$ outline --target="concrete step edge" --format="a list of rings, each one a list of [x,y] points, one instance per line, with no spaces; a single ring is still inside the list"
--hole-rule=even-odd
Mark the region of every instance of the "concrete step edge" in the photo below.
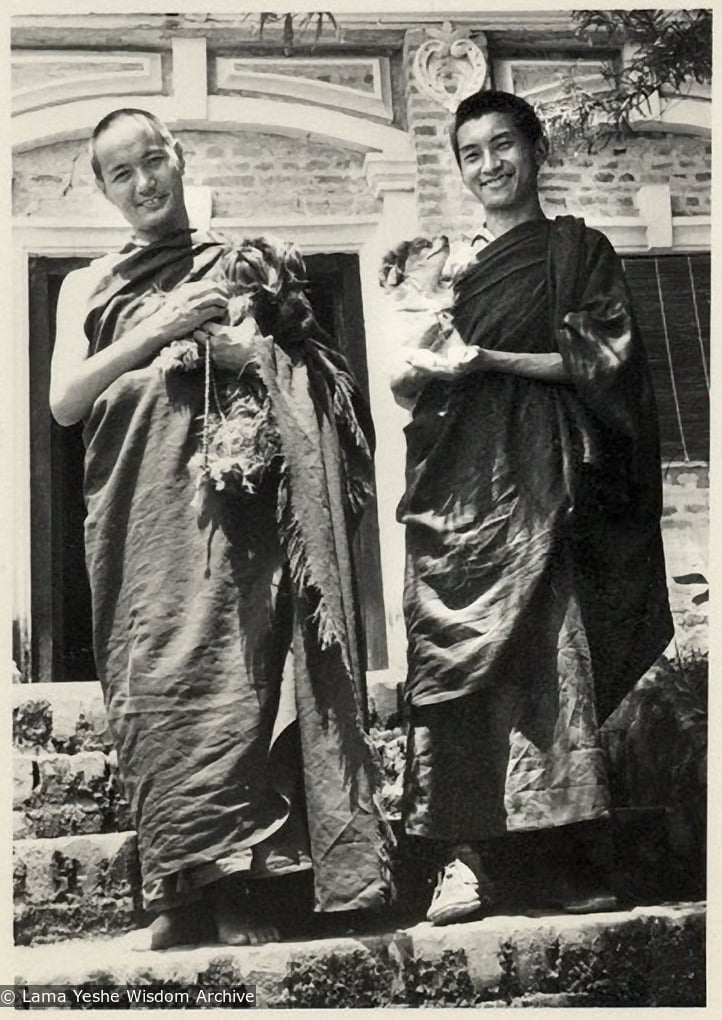
[[[17,983],[30,985],[129,984],[192,986],[200,984],[231,987],[256,985],[259,1006],[336,1007],[406,1005],[704,1005],[704,903],[686,903],[647,907],[607,914],[488,917],[478,921],[435,928],[425,922],[409,928],[250,947],[212,945],[143,953],[131,951],[131,935],[17,948],[12,958]]]
[[[117,832],[101,833],[75,834],[52,837],[29,838],[15,840],[13,846],[16,855],[21,856],[25,851],[36,850],[44,850],[49,853],[71,848],[75,844],[87,842],[111,852],[131,838],[135,839],[136,833],[131,828]]]

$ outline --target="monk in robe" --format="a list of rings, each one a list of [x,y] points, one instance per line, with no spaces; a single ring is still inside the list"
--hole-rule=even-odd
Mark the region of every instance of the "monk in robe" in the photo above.
[[[199,940],[205,919],[212,916],[221,942],[252,944],[280,937],[269,917],[261,879],[312,869],[317,911],[339,911],[382,906],[388,890],[385,828],[377,807],[375,761],[364,728],[365,698],[350,538],[372,484],[371,423],[343,358],[297,294],[282,344],[248,319],[233,327],[221,325],[229,296],[218,272],[231,247],[225,239],[191,229],[184,199],[182,149],[163,124],[145,111],[118,110],[102,120],[92,134],[91,153],[98,185],[134,229],[131,241],[122,249],[69,276],[60,295],[50,406],[61,425],[84,421],[87,564],[92,594],[95,657],[124,786],[135,816],[145,907],[157,915],[138,945],[155,949]],[[252,492],[209,491],[198,512],[195,473],[208,380],[204,371],[162,372],[155,358],[168,344],[193,335],[204,343],[215,383],[244,388],[243,368],[252,358],[271,401],[281,452]]]
[[[445,856],[427,917],[436,925],[451,922],[498,905],[500,865],[522,843],[532,858],[545,854],[542,883],[549,901],[573,911],[613,907],[604,869],[583,865],[585,842],[606,837],[611,800],[598,727],[672,639],[660,526],[662,498],[657,419],[648,368],[619,259],[604,235],[569,216],[548,220],[540,207],[536,177],[548,150],[539,121],[528,103],[504,92],[482,91],[462,101],[456,113],[452,141],[464,183],[483,205],[492,240],[455,282],[454,322],[475,355],[443,368],[410,368],[392,383],[402,400],[416,399],[407,435],[407,486],[398,514],[406,529],[407,555],[404,601],[409,650],[406,692],[411,718],[403,808],[406,832],[436,842]]]

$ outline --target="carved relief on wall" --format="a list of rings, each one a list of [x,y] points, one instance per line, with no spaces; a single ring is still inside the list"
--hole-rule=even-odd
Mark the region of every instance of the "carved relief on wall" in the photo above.
[[[475,32],[472,40],[470,29],[462,27],[455,29],[450,22],[446,22],[439,28],[430,27],[425,30],[429,37],[417,50],[413,63],[413,78],[420,92],[451,112],[455,110],[462,99],[483,87],[487,80],[489,68],[486,49],[486,39],[483,33]]]

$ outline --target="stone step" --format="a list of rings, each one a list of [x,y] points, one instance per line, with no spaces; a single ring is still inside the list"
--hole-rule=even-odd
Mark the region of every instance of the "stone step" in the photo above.
[[[103,986],[106,997],[112,986],[163,987],[181,1009],[186,1003],[177,997],[184,989],[189,995],[200,986],[219,990],[228,1004],[232,991],[255,986],[258,1007],[365,1008],[392,1006],[703,1006],[705,1002],[705,906],[698,903],[636,908],[630,911],[582,916],[491,916],[482,920],[436,928],[425,922],[406,928],[391,928],[254,947],[205,946],[141,953],[130,950],[130,936],[86,940],[15,949],[12,965],[18,985]]]
[[[17,839],[14,844],[15,943],[25,945],[62,941],[82,935],[123,932],[145,923],[141,902],[141,884],[135,832],[98,833],[50,838]],[[671,898],[692,900],[705,895],[703,885],[671,870],[663,847],[664,817],[657,811],[623,812],[615,816],[616,854],[608,879],[621,904],[660,902]],[[432,848],[404,835],[400,822],[393,821],[396,841],[391,860],[397,894],[394,915],[423,917],[435,880],[439,862]],[[515,912],[520,905],[539,904],[538,871],[518,846],[512,858],[505,858],[503,870],[496,869],[492,875],[502,901]],[[294,896],[293,919],[311,909],[310,877],[303,886],[289,892],[276,888],[267,908],[281,911],[284,921],[290,922],[289,907],[281,896]]]
[[[129,808],[123,796],[115,752],[107,754],[102,751],[79,751],[74,754],[60,754],[36,748],[15,752],[13,756],[13,838],[46,838],[58,836],[121,831],[132,828]]]
[[[14,886],[15,942],[24,946],[33,942],[50,942],[75,936],[128,931],[142,923],[143,917],[140,902],[140,881],[135,832],[122,832],[49,838],[22,839],[15,841],[13,879]]]

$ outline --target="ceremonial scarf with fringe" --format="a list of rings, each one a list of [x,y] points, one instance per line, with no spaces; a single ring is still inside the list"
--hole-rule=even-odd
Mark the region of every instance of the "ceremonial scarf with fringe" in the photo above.
[[[321,331],[284,347],[267,338],[259,344],[259,372],[271,399],[274,421],[281,439],[282,461],[276,501],[277,533],[289,565],[294,599],[293,647],[296,697],[317,909],[338,910],[381,905],[388,893],[387,841],[391,838],[377,803],[378,765],[365,729],[365,683],[360,648],[351,534],[372,491],[373,430],[364,403],[342,356]],[[119,649],[123,622],[117,618],[118,587],[131,582],[104,567],[100,550],[112,552],[113,542],[103,517],[114,470],[113,456],[124,462],[129,442],[143,457],[143,429],[153,427],[153,415],[167,413],[143,406],[149,387],[159,389],[161,372],[136,384],[139,396],[129,395],[132,378],[148,372],[143,367],[120,378],[99,398],[86,423],[86,497],[91,507],[89,569],[96,604],[96,654],[102,681],[110,660],[102,644],[112,633],[124,669],[130,669]],[[91,297],[85,325],[92,355],[112,343],[143,318],[143,300],[151,290],[169,292],[179,284],[217,276],[230,243],[215,235],[184,232],[144,247],[130,246],[96,265],[99,281]],[[195,422],[178,441],[178,490],[193,495],[187,468],[199,444],[203,373],[177,374],[171,401],[183,398]],[[116,731],[128,722],[128,702],[118,668],[114,716]],[[130,513],[120,484],[115,483],[119,514]],[[163,861],[152,878],[167,873],[174,862]],[[175,628],[183,627],[185,607],[178,605]],[[187,865],[197,859],[197,852],[176,863]],[[130,724],[141,727],[136,712]]]

